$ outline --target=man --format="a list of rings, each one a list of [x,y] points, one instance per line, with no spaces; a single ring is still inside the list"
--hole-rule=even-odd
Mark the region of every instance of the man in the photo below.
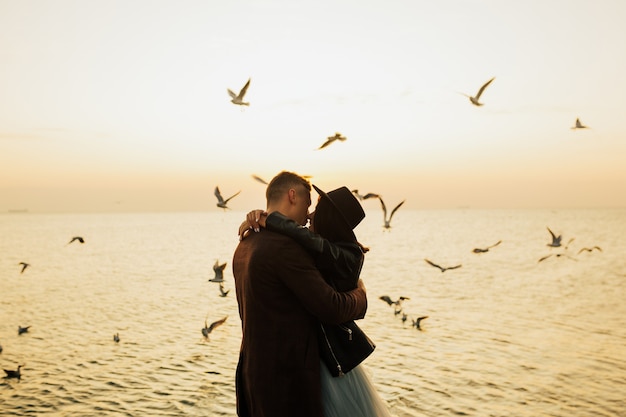
[[[232,265],[243,335],[236,377],[237,412],[240,417],[323,417],[320,381],[320,361],[317,337],[319,321],[337,324],[364,317],[367,307],[366,293],[362,282],[352,291],[339,293],[329,286],[315,266],[313,258],[298,244],[290,238],[262,228],[259,233],[252,233],[240,242],[234,254]],[[294,173],[283,171],[273,178],[266,190],[267,213],[278,212],[302,225],[307,223],[311,186],[307,180]]]

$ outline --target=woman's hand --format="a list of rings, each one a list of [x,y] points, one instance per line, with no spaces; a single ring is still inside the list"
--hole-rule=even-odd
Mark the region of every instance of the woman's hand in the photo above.
[[[258,209],[249,212],[246,216],[246,220],[244,220],[240,226],[238,234],[240,241],[244,239],[250,231],[260,232],[260,227],[265,227],[265,220],[268,214],[266,211]]]
[[[268,214],[266,211],[258,209],[250,211],[247,215],[246,219],[251,229],[256,232],[260,232],[260,227],[265,227],[266,223],[265,221]]]

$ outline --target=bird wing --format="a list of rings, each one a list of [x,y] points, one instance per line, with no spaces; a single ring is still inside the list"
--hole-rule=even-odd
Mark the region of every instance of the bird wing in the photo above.
[[[557,241],[557,237],[556,236],[551,230],[548,226],[547,229],[551,235],[552,239],[552,242],[556,242]]]
[[[328,137],[326,142],[321,145],[318,149],[318,150],[326,147],[330,144],[335,141],[336,138],[332,137]]]
[[[479,90],[475,98],[477,100],[478,100],[486,88],[495,78],[494,76],[492,79],[491,79],[482,86]]]
[[[497,246],[502,242],[500,239],[499,241],[492,245],[487,248],[492,248]]]
[[[214,194],[218,200],[219,203],[224,203],[224,200],[221,194],[218,186],[216,186],[214,192]]]
[[[383,216],[386,223],[387,220],[387,209],[385,204],[382,198],[380,196],[378,197],[381,204],[381,205],[383,212]]]
[[[378,298],[386,302],[390,305],[392,305],[394,303],[388,295],[383,295]]]
[[[209,333],[215,328],[223,324],[226,320],[228,316],[225,316],[225,317],[210,324],[210,325],[208,328],[208,333]]]
[[[250,84],[251,79],[248,79],[248,80],[244,86],[243,86],[238,95],[237,98],[241,100],[243,99],[245,95]]]
[[[539,259],[538,262],[541,262],[546,259],[552,256],[552,254],[548,255],[547,255]]]
[[[233,99],[237,98],[237,94],[235,94],[232,90],[228,89],[227,90],[227,91],[230,97]]]
[[[396,211],[403,205],[406,200],[404,200],[398,204],[392,211],[389,218],[389,221],[391,221],[391,219]]]
[[[365,200],[371,198],[378,198],[379,196],[378,194],[369,192],[371,193],[369,193],[365,194],[362,198]]]
[[[458,265],[450,267],[444,268],[447,270],[451,270],[456,269],[462,267],[462,266],[463,265],[459,264]]]
[[[224,201],[224,203],[228,203],[228,201],[229,201],[233,198],[240,194],[241,190],[239,191]]]
[[[252,177],[253,178],[259,182],[261,182],[263,184],[267,185],[268,183],[268,182],[258,176],[253,174]]]
[[[434,267],[438,268],[443,271],[443,268],[439,265],[438,265],[431,261],[427,259],[424,259],[427,263]]]

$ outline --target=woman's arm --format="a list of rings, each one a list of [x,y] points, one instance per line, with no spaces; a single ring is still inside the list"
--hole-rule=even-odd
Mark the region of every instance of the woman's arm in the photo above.
[[[296,222],[277,212],[273,212],[265,218],[265,227],[269,230],[291,237],[313,255],[319,270],[326,279],[331,279],[337,290],[342,291],[352,290],[356,287],[364,257],[361,249],[357,244],[347,243],[333,243],[317,234],[313,233],[307,228],[300,225]]]

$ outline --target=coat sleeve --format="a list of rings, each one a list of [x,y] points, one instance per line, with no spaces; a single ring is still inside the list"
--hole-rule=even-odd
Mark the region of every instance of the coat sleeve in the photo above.
[[[358,281],[364,258],[363,253],[358,245],[350,243],[333,243],[317,234],[302,226],[278,212],[271,212],[266,219],[266,228],[270,230],[292,238],[313,255],[316,265],[326,279],[340,291],[347,291],[355,288]]]

